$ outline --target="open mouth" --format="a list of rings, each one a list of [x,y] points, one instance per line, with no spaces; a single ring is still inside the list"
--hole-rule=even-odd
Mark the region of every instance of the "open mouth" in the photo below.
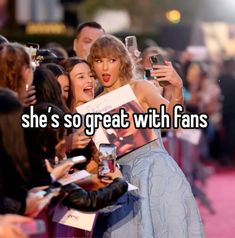
[[[106,83],[110,81],[111,75],[109,74],[102,74],[102,78],[105,83],[106,81]]]
[[[87,86],[89,87],[85,87],[83,90],[84,93],[90,96],[93,96],[93,87],[91,86]]]

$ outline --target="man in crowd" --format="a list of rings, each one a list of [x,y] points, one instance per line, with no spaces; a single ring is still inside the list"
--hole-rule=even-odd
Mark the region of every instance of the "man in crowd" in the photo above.
[[[100,37],[105,34],[105,32],[101,25],[99,23],[95,22],[85,22],[81,24],[79,24],[77,29],[76,36],[73,42],[73,49],[78,57],[79,57],[86,60],[90,50],[90,48],[94,41]]]

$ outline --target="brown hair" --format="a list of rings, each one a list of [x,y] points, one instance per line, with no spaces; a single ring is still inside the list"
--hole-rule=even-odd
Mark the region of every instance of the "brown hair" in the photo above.
[[[70,73],[74,67],[76,65],[82,63],[86,63],[90,68],[90,66],[86,60],[82,59],[81,59],[78,57],[71,57],[66,59],[65,59],[61,61],[60,61],[59,65],[63,67],[68,74],[70,74]]]
[[[83,63],[87,64],[90,67],[89,63],[86,60],[78,58],[79,57],[72,57],[65,59],[61,61],[60,61],[59,65],[63,67],[67,74],[68,74],[70,82],[69,95],[68,99],[66,103],[70,110],[73,110],[73,105],[74,96],[72,88],[72,81],[70,75],[70,73],[73,69],[75,65]]]
[[[0,45],[0,77],[1,75],[0,82],[0,86],[9,88],[14,91],[18,92],[24,87],[25,83],[25,81],[22,74],[23,66],[30,67],[30,57],[26,50],[24,46],[17,43],[8,43]]]
[[[115,37],[107,34],[107,35],[102,36],[95,41],[90,50],[90,53],[88,57],[88,61],[90,64],[93,72],[95,73],[95,72],[92,65],[95,60],[101,58],[111,57],[111,56],[119,58],[121,62],[120,75],[121,78],[129,81],[133,76],[134,65],[132,62],[130,55],[122,41]]]

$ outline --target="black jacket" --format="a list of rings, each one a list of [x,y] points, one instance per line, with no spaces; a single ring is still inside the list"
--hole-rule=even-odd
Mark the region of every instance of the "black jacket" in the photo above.
[[[14,164],[11,159],[1,147],[0,148],[0,214],[10,213],[14,213],[23,214],[25,210],[25,205],[27,194],[28,188],[28,184],[22,177],[17,170]]]
[[[73,183],[65,186],[64,188],[63,186],[62,192],[67,195],[63,201],[62,203],[67,206],[81,211],[95,211],[105,207],[111,205],[120,197],[127,191],[128,185],[124,180],[120,178],[115,178],[112,183],[105,187],[97,190],[95,191],[87,191],[81,188],[77,185]]]

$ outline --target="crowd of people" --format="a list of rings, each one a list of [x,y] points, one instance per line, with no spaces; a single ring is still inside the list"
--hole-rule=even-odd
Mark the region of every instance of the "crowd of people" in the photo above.
[[[232,163],[233,150],[234,114],[231,103],[233,97],[232,88],[234,81],[234,60],[227,60],[224,64],[224,72],[219,77],[220,85],[209,78],[209,72],[202,63],[183,58],[175,59],[172,54],[158,47],[148,46],[141,54],[140,59],[136,60],[128,51],[123,42],[113,35],[106,34],[102,26],[95,22],[87,22],[79,25],[73,43],[73,53],[67,51],[57,44],[48,44],[46,49],[39,49],[33,60],[24,44],[10,42],[4,37],[0,36],[0,181],[0,237],[28,237],[20,225],[33,222],[42,211],[42,205],[47,198],[49,206],[59,200],[64,206],[82,211],[99,211],[92,233],[88,233],[78,229],[74,233],[74,237],[159,237],[204,237],[202,223],[188,177],[180,168],[164,147],[161,136],[168,132],[154,129],[156,139],[117,158],[118,167],[115,168],[115,172],[106,174],[109,179],[100,179],[97,175],[99,160],[99,153],[91,137],[84,134],[84,128],[53,128],[50,115],[46,127],[21,128],[21,114],[30,114],[30,106],[34,105],[34,113],[38,115],[48,115],[48,107],[52,107],[50,114],[57,114],[61,120],[66,113],[77,113],[77,107],[123,86],[129,84],[143,110],[147,112],[149,108],[155,108],[159,111],[161,105],[165,105],[168,114],[172,115],[174,106],[178,104],[185,105],[188,113],[207,113],[209,117],[209,127],[203,131],[198,147],[199,162],[204,162],[216,158],[222,163]],[[49,194],[42,196],[37,192],[55,185],[63,177],[83,168],[93,175],[86,182],[85,186],[77,182],[62,186],[60,191],[48,199]],[[148,57],[160,53],[165,58],[164,65],[151,65]],[[80,164],[65,159],[80,155],[86,156],[86,161]],[[128,191],[128,182],[136,186],[138,190]],[[220,150],[215,145],[221,141],[225,142]],[[167,85],[162,87],[160,83],[166,81]]]

